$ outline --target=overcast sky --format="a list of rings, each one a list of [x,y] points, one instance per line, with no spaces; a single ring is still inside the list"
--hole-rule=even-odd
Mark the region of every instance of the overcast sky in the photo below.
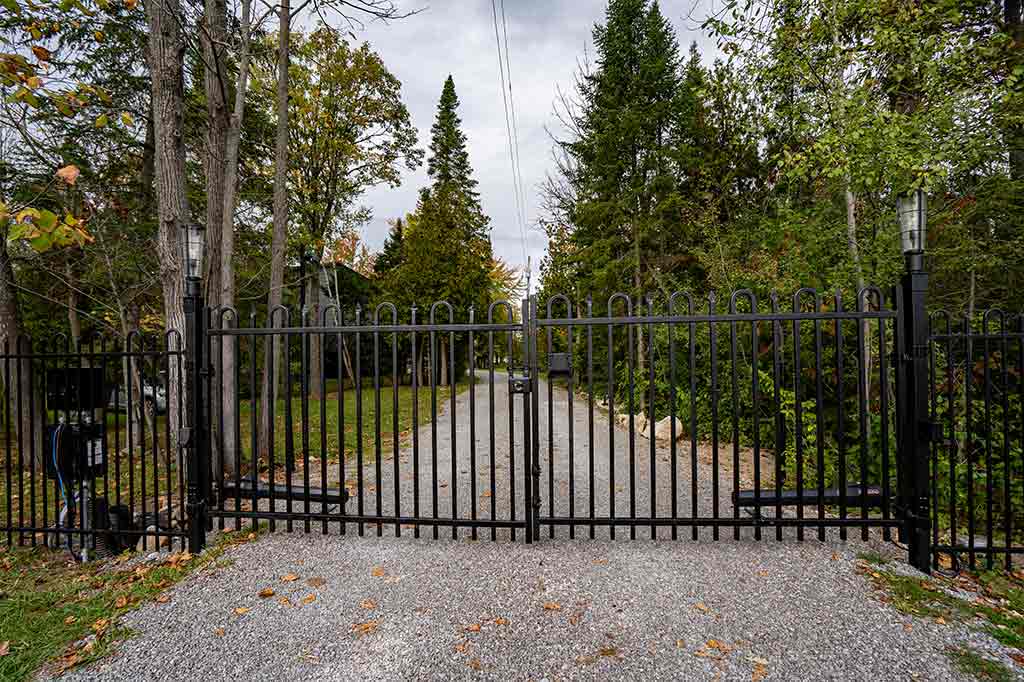
[[[524,265],[524,248],[516,215],[502,99],[491,0],[407,0],[398,1],[401,7],[423,7],[422,13],[387,25],[371,24],[355,35],[369,41],[403,85],[403,96],[419,134],[420,146],[426,148],[443,81],[451,73],[461,102],[459,110],[485,213],[491,218],[494,253],[514,265]],[[603,21],[606,0],[505,0],[512,82],[518,128],[522,179],[526,196],[527,231],[526,251],[532,258],[534,275],[545,249],[545,236],[535,228],[540,204],[538,189],[551,165],[551,143],[544,127],[554,128],[553,107],[558,88],[571,89],[578,61],[587,50],[593,55],[591,32],[595,22]],[[405,174],[400,188],[378,187],[367,192],[362,202],[373,210],[373,219],[363,230],[364,241],[374,250],[379,249],[388,231],[387,220],[414,210],[419,188],[427,184],[425,164],[418,172]],[[661,9],[675,27],[682,51],[696,39],[708,63],[714,51],[714,43],[695,28],[710,0],[702,0],[694,11],[694,0],[662,0]],[[497,0],[499,28],[501,5]]]

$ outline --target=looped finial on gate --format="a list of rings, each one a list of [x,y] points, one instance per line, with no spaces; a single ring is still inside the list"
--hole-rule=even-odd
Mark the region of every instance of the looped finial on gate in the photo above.
[[[951,334],[952,328],[952,317],[948,311],[944,309],[938,309],[928,315],[929,328],[929,333],[934,334],[937,328],[939,333],[943,333],[947,335]],[[940,323],[944,323],[944,332],[939,326]]]
[[[289,327],[291,323],[290,317],[291,313],[290,309],[282,304],[279,304],[270,309],[267,319],[267,328]],[[281,314],[281,320],[282,324],[277,324],[276,320],[279,313]]]
[[[228,328],[231,326],[238,327],[238,313],[236,308],[232,306],[219,306],[216,311],[216,316],[217,324],[219,329]],[[227,316],[230,316],[230,326],[226,322]]]
[[[864,312],[869,309],[867,307],[869,295],[874,294],[876,310],[882,310],[884,306],[884,296],[882,290],[875,285],[867,285],[858,290],[857,295],[857,312]]]
[[[449,323],[454,323],[454,308],[449,302],[442,300],[443,301],[438,301],[432,304],[429,310],[429,324],[435,324],[435,314],[438,307],[441,306],[445,307],[448,311],[449,315]]]
[[[670,315],[676,314],[675,305],[676,299],[680,297],[685,298],[687,305],[686,315],[692,315],[694,310],[694,303],[692,295],[688,292],[680,291],[676,291],[670,295],[668,302],[668,311]]]
[[[733,292],[730,297],[728,310],[730,314],[737,314],[736,304],[738,299],[742,297],[747,299],[750,305],[750,313],[755,314],[758,309],[756,294],[750,289],[741,289]]]
[[[814,312],[817,313],[821,310],[821,298],[819,293],[816,288],[808,287],[801,287],[795,291],[792,297],[792,307],[793,313],[800,313],[802,309],[801,299],[809,295],[811,296],[814,306]]]
[[[608,317],[618,317],[613,313],[615,300],[621,300],[625,301],[626,307],[626,317],[631,317],[633,314],[633,310],[632,301],[628,294],[621,292],[615,292],[609,297],[607,305]]]
[[[327,327],[328,312],[334,311],[334,321],[336,326],[341,326],[342,320],[341,307],[332,303],[322,308],[320,318],[321,316],[320,325],[323,327]]]
[[[384,301],[380,303],[375,307],[373,317],[373,323],[375,326],[380,324],[380,313],[383,308],[390,311],[392,316],[391,319],[391,324],[393,325],[397,324],[398,316],[397,307],[391,302]]]
[[[172,338],[175,342],[173,348],[179,350],[183,348],[183,341],[181,332],[177,329],[172,328],[166,331],[164,335],[164,339],[165,349],[169,350],[173,349],[171,344]]]
[[[569,298],[563,294],[555,294],[548,299],[546,303],[546,310],[547,318],[551,320],[554,301],[559,301],[563,302],[567,311],[567,316],[570,320],[572,317],[572,304]]]
[[[982,319],[982,334],[989,334],[989,320],[997,316],[999,319],[1000,334],[1005,334],[1006,331],[1005,326],[1006,316],[1004,312],[1001,308],[992,308],[984,312]]]
[[[496,307],[504,307],[507,311],[509,320],[512,320],[514,316],[512,306],[508,301],[502,300],[493,302],[488,306],[487,315],[487,319],[488,323],[493,323],[493,314]]]

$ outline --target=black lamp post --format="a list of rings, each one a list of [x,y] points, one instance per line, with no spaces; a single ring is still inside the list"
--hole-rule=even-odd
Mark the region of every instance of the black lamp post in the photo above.
[[[906,269],[901,279],[904,312],[902,316],[905,353],[901,363],[906,387],[902,412],[904,421],[901,431],[902,470],[900,490],[905,516],[903,536],[907,543],[910,563],[926,573],[930,571],[931,558],[930,535],[931,523],[929,497],[929,443],[931,435],[928,406],[928,321],[926,307],[928,276],[924,268],[924,250],[926,234],[927,205],[924,192],[918,189],[897,199],[897,210]]]
[[[189,551],[197,553],[204,549],[207,526],[206,511],[206,497],[209,459],[206,455],[206,428],[203,406],[203,396],[205,369],[204,346],[205,342],[204,307],[202,292],[202,276],[205,251],[205,230],[201,224],[191,223],[184,226],[181,244],[185,290],[184,307],[186,322],[186,345],[185,368],[187,403],[184,418],[185,427],[179,442],[186,449],[188,484],[186,507],[189,524]]]

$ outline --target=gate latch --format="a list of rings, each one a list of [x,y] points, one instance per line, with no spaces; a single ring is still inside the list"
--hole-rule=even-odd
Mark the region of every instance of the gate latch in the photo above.
[[[510,373],[509,376],[509,382],[510,392],[513,394],[526,394],[530,393],[531,387],[531,380],[529,374],[517,375]]]

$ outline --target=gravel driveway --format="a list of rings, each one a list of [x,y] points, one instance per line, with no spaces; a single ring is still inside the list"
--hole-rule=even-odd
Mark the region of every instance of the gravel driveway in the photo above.
[[[750,539],[713,541],[708,530],[694,543],[685,529],[678,542],[651,539],[644,528],[636,541],[608,539],[608,529],[598,528],[592,541],[579,527],[571,541],[566,527],[532,545],[508,542],[505,529],[493,543],[485,530],[475,542],[464,528],[456,541],[445,528],[440,538],[379,537],[373,524],[360,539],[354,525],[340,538],[337,523],[323,536],[318,522],[310,535],[278,533],[228,550],[232,565],[199,575],[172,589],[168,603],[148,605],[124,618],[138,633],[105,662],[72,675],[76,679],[327,679],[470,677],[541,679],[611,677],[761,680],[766,679],[960,679],[943,651],[962,641],[987,650],[994,644],[986,636],[902,615],[881,602],[854,568],[861,541],[756,542]],[[468,516],[471,499],[479,518],[489,518],[492,498],[499,517],[509,516],[508,471],[516,472],[517,495],[521,500],[522,461],[509,460],[507,394],[503,381],[496,386],[495,467],[489,464],[488,384],[476,385],[477,486],[474,491],[462,453],[451,481],[451,416],[459,454],[469,450],[468,391],[437,419],[438,461],[440,515],[451,514],[449,490],[458,490],[459,516]],[[573,505],[580,511],[589,505],[587,414],[577,402],[573,416],[574,448],[568,451],[568,397],[556,391],[553,404],[555,514],[568,513],[568,471],[573,470]],[[616,463],[608,465],[608,422],[599,413],[595,417],[595,493],[598,516],[609,512],[609,490],[616,491],[617,513],[628,514],[629,496],[609,482],[629,481],[627,434],[615,430]],[[379,485],[372,465],[363,472],[374,489],[363,502],[368,514],[376,508],[375,493],[380,489],[385,513],[394,509],[394,459],[384,460]],[[651,509],[650,455],[648,441],[637,439],[637,515]],[[421,509],[431,510],[431,427],[420,427]],[[655,510],[668,514],[670,457],[661,449],[655,450]],[[410,452],[399,453],[399,504],[404,514],[412,508]],[[541,452],[547,501],[547,388],[542,386]],[[700,474],[696,502],[704,515],[711,510],[710,482]],[[680,464],[681,489],[689,486],[690,467]],[[492,471],[497,485],[496,499],[486,495]],[[512,422],[516,441],[521,442],[521,424]],[[732,491],[723,479],[720,501]],[[680,507],[689,511],[691,497],[682,497]],[[394,525],[381,528],[383,536],[394,534]],[[263,589],[274,589],[274,596],[260,598]]]

